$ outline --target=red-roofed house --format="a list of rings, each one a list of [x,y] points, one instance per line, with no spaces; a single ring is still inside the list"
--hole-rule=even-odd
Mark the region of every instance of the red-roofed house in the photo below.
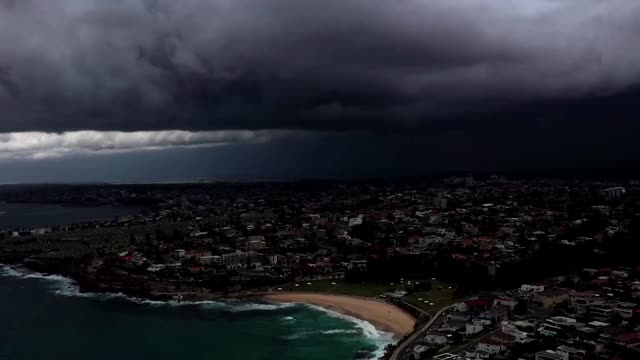
[[[624,334],[616,335],[615,340],[616,344],[623,346],[626,346],[640,343],[640,334],[638,333],[622,333]]]
[[[492,300],[483,298],[481,299],[476,299],[468,300],[464,301],[469,311],[485,311],[489,309],[492,305],[493,304]]]

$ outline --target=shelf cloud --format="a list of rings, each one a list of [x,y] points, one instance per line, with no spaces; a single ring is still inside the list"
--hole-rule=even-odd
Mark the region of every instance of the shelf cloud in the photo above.
[[[299,129],[328,131],[377,130],[463,126],[469,118],[550,117],[564,107],[564,102],[610,96],[633,89],[640,78],[640,50],[633,46],[640,31],[640,2],[633,0],[527,0],[506,2],[495,0],[334,0],[312,1],[288,0],[137,0],[125,1],[75,0],[44,1],[28,0],[0,0],[0,132],[33,131],[59,132],[83,130],[122,131],[276,129]],[[538,111],[538,103],[553,104]]]
[[[282,139],[294,136],[303,136],[303,134],[276,130],[249,131],[235,130],[193,132],[172,130],[174,131],[146,131],[128,132],[80,131],[57,133],[32,132],[5,133],[0,135],[0,159],[44,159],[75,155],[108,154],[146,150],[163,150],[174,148],[207,147],[234,144],[263,144],[278,139]]]

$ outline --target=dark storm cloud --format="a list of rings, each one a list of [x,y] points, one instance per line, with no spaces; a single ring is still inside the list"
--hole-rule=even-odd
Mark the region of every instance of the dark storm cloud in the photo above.
[[[640,51],[633,46],[640,31],[640,3],[634,0],[526,0],[516,1],[482,0],[334,0],[312,1],[288,0],[150,0],[104,1],[100,0],[18,1],[0,0],[0,132],[25,131],[138,130],[314,129],[331,130],[429,128],[458,128],[479,119],[491,125],[522,114],[530,118],[547,118],[569,104],[627,90],[640,80]]]

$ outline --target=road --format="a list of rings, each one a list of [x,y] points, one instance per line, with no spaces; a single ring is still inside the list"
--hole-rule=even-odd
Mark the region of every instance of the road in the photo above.
[[[390,360],[403,360],[402,356],[407,348],[411,345],[418,339],[423,336],[424,333],[429,330],[431,326],[444,312],[454,307],[455,304],[441,309],[421,328],[417,331],[416,331],[409,337],[401,343],[398,344],[398,345],[390,357]]]
[[[469,339],[466,342],[451,349],[447,349],[445,353],[450,353],[454,354],[459,353],[475,345],[481,341],[487,338],[496,333],[499,329],[496,329],[481,335],[475,338]]]

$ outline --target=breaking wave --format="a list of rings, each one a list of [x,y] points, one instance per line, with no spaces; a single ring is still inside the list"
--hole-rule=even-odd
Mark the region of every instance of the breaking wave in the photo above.
[[[54,294],[61,296],[89,298],[102,301],[117,300],[126,301],[141,305],[145,305],[153,307],[175,307],[198,306],[204,309],[220,310],[231,312],[270,311],[279,310],[296,306],[296,304],[286,303],[281,304],[267,303],[250,303],[238,301],[214,301],[210,300],[196,301],[179,301],[173,300],[163,301],[146,299],[128,296],[122,293],[104,293],[82,292],[79,287],[73,279],[59,275],[53,274],[45,274],[31,271],[25,268],[17,266],[8,266],[0,264],[0,276],[13,277],[23,279],[33,279],[46,281]]]
[[[359,328],[361,333],[374,342],[377,347],[373,354],[375,359],[381,358],[384,354],[386,346],[394,343],[393,334],[377,330],[371,323],[348,315],[342,314],[319,306],[308,304],[304,304],[308,307],[326,313],[327,315],[354,323],[357,328]]]
[[[325,335],[340,334],[354,334],[361,333],[357,330],[355,329],[335,329],[331,330],[325,330],[320,332]]]
[[[300,306],[304,306],[311,309],[322,312],[332,317],[341,319],[353,323],[355,327],[351,329],[339,329],[307,331],[302,331],[287,337],[287,339],[299,339],[311,336],[342,334],[362,334],[376,345],[376,349],[372,354],[373,358],[379,358],[383,356],[385,347],[394,342],[392,333],[378,331],[371,323],[318,306],[308,304],[290,303],[250,303],[236,300],[232,301],[213,301],[209,300],[201,301],[161,301],[145,299],[128,296],[122,293],[105,293],[81,292],[79,287],[74,280],[60,275],[34,272],[19,266],[9,266],[0,264],[0,276],[45,281],[53,294],[61,296],[88,298],[98,301],[124,301],[152,307],[173,307],[196,306],[204,310],[215,310],[235,313],[255,311],[273,311]],[[289,322],[297,320],[290,316],[286,316],[281,319]]]
[[[5,264],[0,264],[2,267],[0,270],[0,276],[14,277],[18,277],[22,275],[21,274],[13,268],[8,266],[3,265]]]
[[[232,312],[255,311],[270,311],[277,310],[294,307],[296,305],[290,303],[276,304],[272,304],[250,303],[239,305],[234,305],[230,308]]]
[[[303,330],[291,335],[285,337],[285,339],[289,340],[304,339],[309,337],[313,337],[321,335],[327,335],[350,334],[361,334],[361,331],[357,329],[333,329],[331,330]]]

